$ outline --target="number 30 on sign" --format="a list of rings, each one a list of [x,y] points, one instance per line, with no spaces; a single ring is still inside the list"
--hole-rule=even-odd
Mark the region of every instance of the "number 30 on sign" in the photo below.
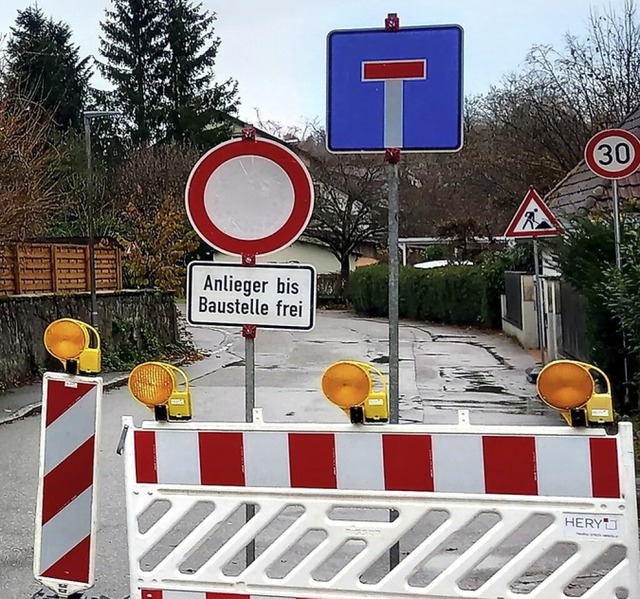
[[[607,179],[619,179],[627,177],[636,171],[640,166],[640,140],[633,134],[628,131],[620,129],[608,129],[600,132],[591,138],[585,147],[585,160],[588,166],[595,174]]]

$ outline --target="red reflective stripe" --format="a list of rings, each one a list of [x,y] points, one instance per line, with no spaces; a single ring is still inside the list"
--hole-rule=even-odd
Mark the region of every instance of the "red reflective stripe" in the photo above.
[[[158,482],[157,473],[157,464],[155,438],[155,431],[135,431],[134,435],[135,455],[136,479],[137,483],[144,484],[155,484]]]
[[[210,485],[245,486],[244,466],[243,434],[239,432],[199,432],[200,467],[201,484]]]
[[[538,489],[536,472],[535,437],[483,436],[483,449],[485,477],[485,493],[492,494],[538,495]]]
[[[147,590],[143,589],[140,591],[141,595],[141,599],[163,599],[163,591],[161,590]]]
[[[383,445],[385,490],[408,491],[434,491],[433,470],[432,443],[430,435],[421,435],[383,434]]]
[[[93,484],[94,454],[94,445],[95,437],[91,437],[44,477],[43,486],[42,524],[45,524],[66,506]]]
[[[85,583],[89,583],[90,557],[91,542],[89,535],[45,571],[41,576],[47,578],[57,579],[65,581],[71,581]]]
[[[617,442],[615,438],[590,438],[590,445],[591,470],[592,484],[592,491],[593,497],[610,498],[617,498],[621,496],[619,482],[619,471],[617,451]]]
[[[310,433],[291,433],[288,435],[289,449],[290,479],[292,488],[326,488],[333,489],[337,488],[335,442],[334,434]]]
[[[422,60],[416,60],[412,61],[367,62],[363,64],[363,80],[411,79],[420,78],[425,78],[426,74],[426,61]]]
[[[64,381],[48,380],[47,389],[47,402],[45,422],[46,426],[50,425],[85,395],[97,386],[95,384],[79,383],[75,387],[66,386]]]

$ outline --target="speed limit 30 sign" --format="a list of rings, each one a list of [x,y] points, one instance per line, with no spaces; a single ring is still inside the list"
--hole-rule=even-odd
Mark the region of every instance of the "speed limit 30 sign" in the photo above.
[[[585,160],[590,170],[601,177],[608,179],[619,179],[627,177],[636,171],[640,166],[640,140],[633,134],[628,131],[620,129],[608,129],[600,132],[591,138],[585,147]]]

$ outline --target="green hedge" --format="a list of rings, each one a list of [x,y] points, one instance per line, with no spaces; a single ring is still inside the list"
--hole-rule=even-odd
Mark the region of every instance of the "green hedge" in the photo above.
[[[480,266],[450,266],[427,270],[404,266],[400,272],[400,317],[456,325],[476,325],[492,328],[499,328],[501,321],[500,297],[504,283],[504,271]],[[348,296],[356,312],[364,315],[383,317],[388,315],[388,265],[375,265],[358,269],[351,275],[348,288]]]

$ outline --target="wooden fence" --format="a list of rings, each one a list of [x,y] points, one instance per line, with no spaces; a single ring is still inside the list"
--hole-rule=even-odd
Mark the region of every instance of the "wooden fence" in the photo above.
[[[16,243],[0,247],[0,295],[40,294],[61,292],[66,293],[90,291],[90,265],[88,245],[44,243]],[[122,290],[122,274],[121,251],[119,247],[106,247],[97,245],[95,250],[96,270],[96,290]]]
[[[322,274],[317,276],[317,297],[319,301],[332,301],[342,299],[344,290],[344,281],[339,273],[334,273],[330,274]]]

